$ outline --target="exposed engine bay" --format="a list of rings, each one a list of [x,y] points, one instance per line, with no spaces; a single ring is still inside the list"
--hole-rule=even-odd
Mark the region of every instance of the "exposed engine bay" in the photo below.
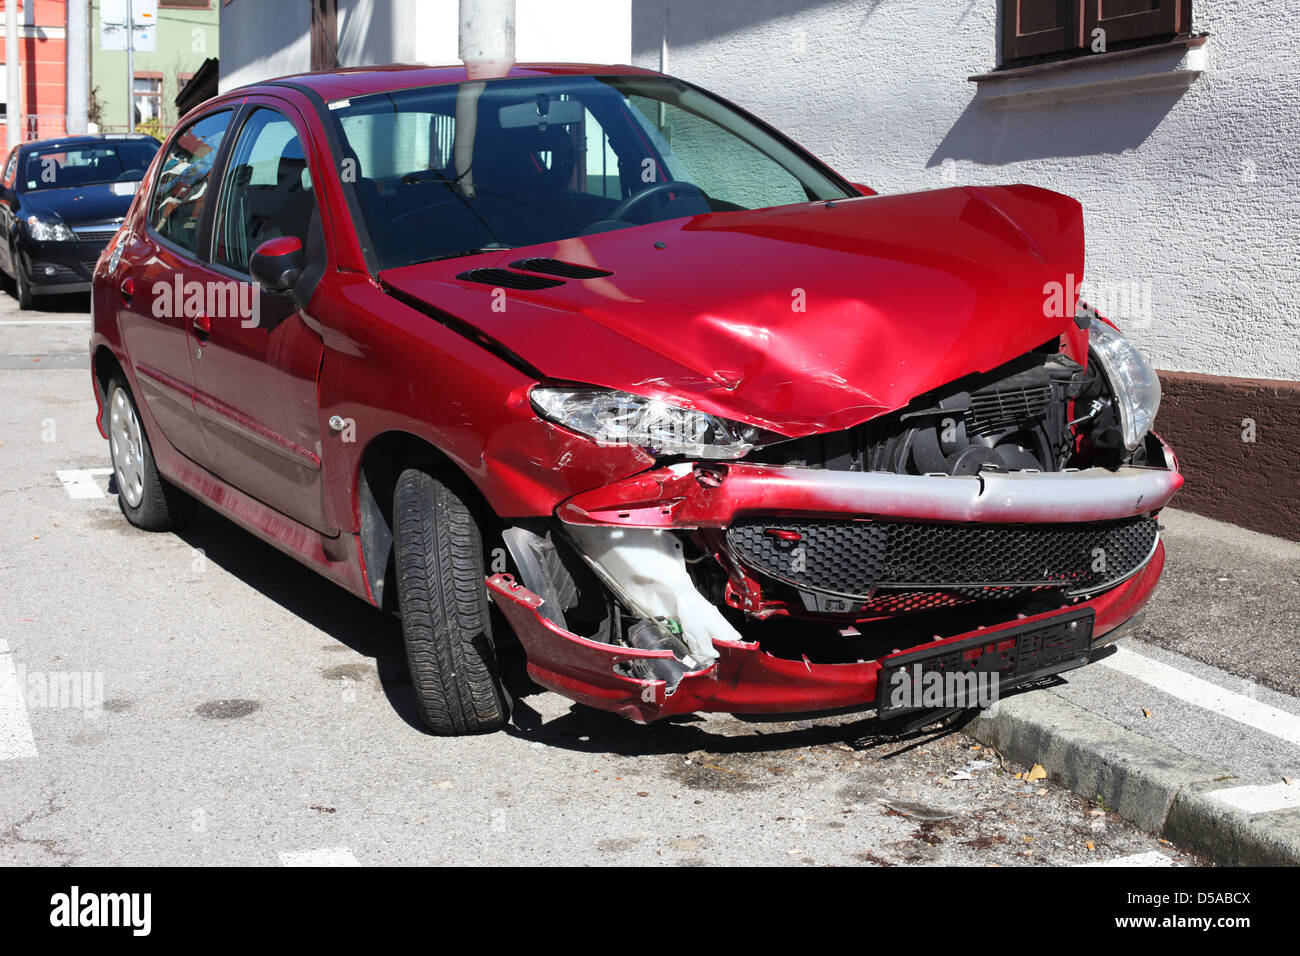
[[[983,471],[1009,472],[1027,470],[1054,472],[1070,467],[1100,466],[1115,469],[1128,458],[1141,465],[1145,458],[1145,448],[1129,456],[1122,440],[1114,399],[1107,381],[1094,364],[1086,368],[1058,351],[1056,340],[987,373],[968,377],[915,399],[905,409],[842,432],[772,445],[751,454],[748,459],[795,466],[919,475],[975,475]]]

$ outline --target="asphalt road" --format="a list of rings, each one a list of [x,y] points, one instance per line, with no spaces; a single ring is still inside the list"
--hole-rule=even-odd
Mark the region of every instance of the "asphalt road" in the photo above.
[[[109,490],[107,445],[94,428],[88,367],[86,297],[62,298],[28,314],[0,294],[0,686],[0,864],[718,864],[1074,864],[1146,861],[1195,866],[1199,861],[1048,781],[1033,780],[958,733],[908,747],[874,739],[870,722],[851,716],[765,723],[717,715],[643,727],[583,708],[526,683],[517,656],[509,659],[518,708],[510,730],[481,738],[439,739],[420,730],[395,619],[370,608],[208,510],[183,534],[148,534],[129,527]],[[1137,657],[1286,713],[1299,714],[1295,644],[1300,547],[1170,511],[1170,572],[1140,640],[1127,643]],[[1124,671],[1095,664],[1053,691],[1181,747],[1223,749],[1252,783],[1300,775],[1300,740],[1292,742],[1196,703],[1196,694],[1130,657]]]

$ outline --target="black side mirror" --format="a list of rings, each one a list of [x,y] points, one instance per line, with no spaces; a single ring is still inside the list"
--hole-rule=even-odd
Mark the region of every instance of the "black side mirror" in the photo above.
[[[304,265],[304,251],[301,241],[293,236],[282,236],[267,241],[258,246],[250,258],[249,267],[250,276],[261,288],[269,293],[281,295],[291,293],[300,278]]]

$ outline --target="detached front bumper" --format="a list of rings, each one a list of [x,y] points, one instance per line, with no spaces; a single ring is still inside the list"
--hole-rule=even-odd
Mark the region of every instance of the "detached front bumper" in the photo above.
[[[839,664],[827,664],[781,658],[765,652],[757,642],[714,642],[720,656],[709,668],[685,676],[670,695],[665,681],[643,681],[621,674],[616,668],[638,659],[671,656],[667,651],[644,651],[592,641],[560,629],[537,613],[542,600],[505,574],[495,574],[486,581],[490,594],[512,625],[526,652],[528,674],[539,684],[576,701],[641,722],[694,712],[771,714],[812,712],[874,705],[881,660]],[[1143,609],[1154,590],[1164,566],[1164,548],[1161,544],[1152,560],[1131,580],[1092,600],[1062,610],[948,637],[934,646],[956,643],[974,636],[993,638],[1003,630],[1088,607],[1095,611],[1094,645],[1109,643],[1106,636]]]
[[[982,526],[1034,525],[1052,531],[1150,516],[1164,506],[1183,483],[1172,453],[1163,448],[1169,468],[1126,467],[1112,473],[1101,469],[1056,473],[987,473],[969,477],[892,475],[744,464],[686,463],[652,471],[572,497],[555,512],[578,542],[591,541],[593,533],[610,541],[695,532],[725,552],[727,528],[751,518],[824,519],[865,524],[904,520],[970,529]],[[883,657],[849,663],[823,663],[772,654],[733,631],[728,639],[719,639],[716,625],[697,615],[718,658],[684,677],[671,690],[663,680],[640,680],[627,674],[629,662],[672,654],[592,641],[567,631],[539,612],[543,600],[505,573],[488,578],[489,593],[508,618],[527,652],[529,674],[540,684],[580,702],[645,722],[669,715],[703,711],[776,714],[872,706]],[[1085,593],[1069,592],[1059,608],[1023,617],[1009,610],[1007,620],[936,640],[919,625],[915,640],[897,649],[923,644],[938,647],[1086,609],[1094,612],[1093,645],[1105,643],[1148,602],[1164,566],[1164,546],[1156,537],[1150,550],[1121,580]],[[758,618],[773,612],[747,569],[734,562],[726,601]],[[703,599],[692,590],[677,617],[690,637],[692,603]],[[834,608],[808,606],[808,610],[836,613]],[[660,589],[682,591],[680,582]]]

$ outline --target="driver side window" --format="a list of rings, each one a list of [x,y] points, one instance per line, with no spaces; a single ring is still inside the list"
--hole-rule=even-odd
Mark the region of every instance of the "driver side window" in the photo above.
[[[318,214],[312,181],[301,140],[292,123],[282,114],[270,108],[258,108],[252,112],[242,128],[226,168],[214,228],[213,261],[241,273],[247,273],[249,259],[258,246],[270,239],[286,236],[296,237],[306,247],[309,228]]]

